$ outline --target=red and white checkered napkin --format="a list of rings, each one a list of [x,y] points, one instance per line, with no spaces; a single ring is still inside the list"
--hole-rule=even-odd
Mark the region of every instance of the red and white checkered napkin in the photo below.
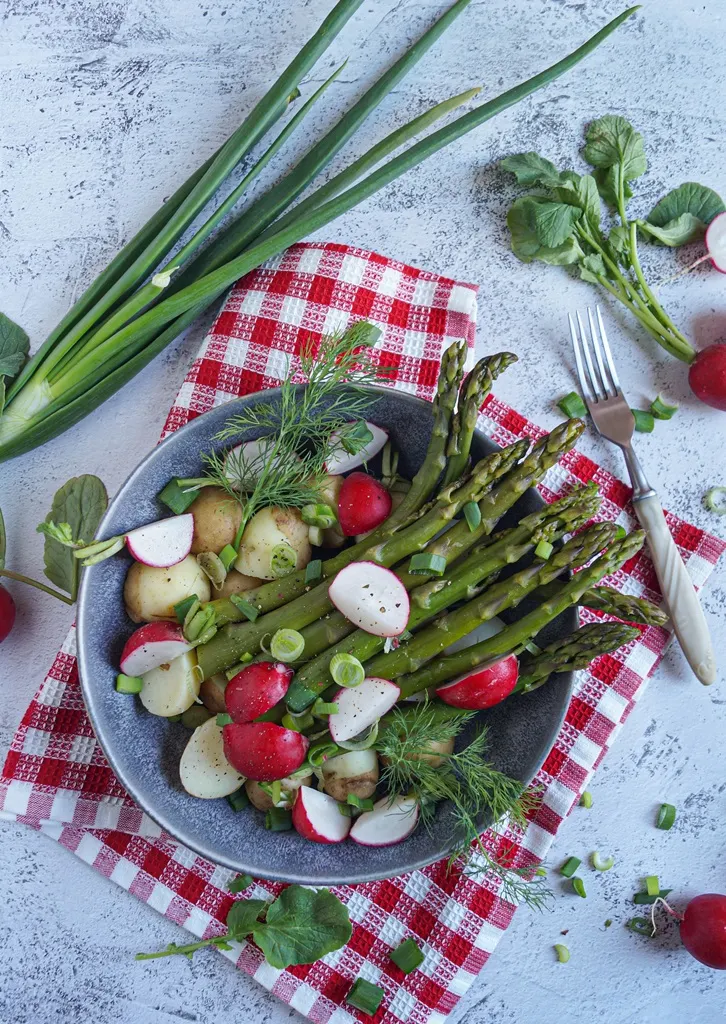
[[[379,346],[383,362],[397,366],[394,387],[431,399],[443,348],[461,337],[474,344],[476,289],[349,246],[300,244],[245,278],[232,292],[185,381],[164,428],[167,434],[201,413],[236,396],[275,385],[303,340],[365,316],[384,329]],[[72,631],[27,711],[8,754],[0,784],[2,814],[52,836],[102,873],[199,937],[219,934],[232,900],[225,887],[232,874],[193,854],[162,831],[133,804],[111,772],[93,735],[79,689]],[[287,1003],[316,1022],[339,1024],[371,1019],[346,1006],[343,998],[358,975],[386,989],[376,1021],[427,1024],[443,1021],[483,967],[516,909],[497,895],[497,880],[485,875],[477,881],[448,870],[444,861],[402,877],[334,890],[347,905],[354,928],[350,944],[313,965],[279,971],[269,966],[255,946],[245,943],[224,954]],[[484,837],[491,850],[510,848],[514,865],[534,864],[545,857],[557,830],[640,696],[669,639],[665,631],[649,627],[626,649],[599,659],[589,672],[581,673],[561,732],[537,778],[545,793],[542,805],[524,833],[500,835],[491,830]],[[604,496],[602,517],[632,526],[628,487],[573,451],[546,478],[540,490],[548,501],[577,483],[596,479]],[[671,516],[668,521],[697,587],[703,585],[726,544]],[[495,440],[506,443],[521,435],[539,436],[543,431],[491,397],[479,423]],[[609,581],[624,591],[658,600],[657,585],[649,558],[642,552]],[[427,955],[422,967],[405,977],[387,955],[407,935],[413,935]],[[243,897],[278,893],[280,886],[259,881]]]

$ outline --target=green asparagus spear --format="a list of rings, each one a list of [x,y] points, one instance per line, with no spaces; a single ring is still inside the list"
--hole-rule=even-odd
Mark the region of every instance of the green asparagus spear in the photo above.
[[[433,403],[433,429],[424,461],[403,501],[386,521],[363,541],[343,550],[322,564],[323,579],[330,578],[352,561],[358,559],[371,544],[396,530],[421,508],[433,491],[440,477],[445,464],[445,450],[450,421],[456,404],[467,350],[466,341],[452,344],[443,354],[436,392]],[[250,603],[261,613],[268,612],[288,603],[306,592],[305,569],[294,572],[283,578],[262,585],[245,593],[245,600]],[[227,597],[210,602],[215,614],[215,620],[219,628],[227,623],[244,621],[245,616]]]
[[[582,595],[578,602],[579,606],[601,611],[624,621],[663,627],[668,624],[669,618],[665,611],[646,599],[622,593],[612,587],[603,585],[593,588]],[[562,585],[555,581],[540,590],[536,596],[545,598],[558,594]]]
[[[479,499],[510,464],[511,454],[506,448],[491,454],[479,462],[467,480],[445,489],[433,506],[416,520],[412,525],[365,549],[361,556],[384,566],[391,566],[410,554],[423,549],[436,534],[446,527],[467,502]],[[231,666],[245,653],[254,654],[259,650],[266,636],[272,636],[278,628],[301,629],[332,610],[332,605],[328,597],[329,579],[287,604],[260,617],[255,622],[231,623],[225,626],[208,642],[197,649],[198,661],[206,678]]]
[[[399,679],[398,683],[403,698],[430,687],[456,678],[486,662],[519,650],[557,616],[578,602],[582,595],[606,576],[616,571],[643,546],[644,534],[637,530],[621,540],[616,540],[605,553],[575,575],[562,589],[559,595],[545,601],[535,609],[491,638],[431,662],[420,669]]]
[[[518,359],[513,353],[503,352],[490,356],[486,356],[478,362],[463,383],[458,408],[453,418],[447,448],[448,460],[444,480],[445,484],[457,479],[464,471],[467,465],[474,433],[479,413],[484,400],[490,391],[494,380],[510,365]]]
[[[449,645],[466,636],[482,623],[496,617],[502,611],[516,606],[539,586],[556,578],[568,569],[577,568],[590,560],[616,537],[617,528],[614,524],[604,523],[594,525],[576,535],[545,561],[537,559],[528,567],[486,589],[481,595],[460,608],[444,616],[403,644],[396,650],[379,656],[366,663],[366,673],[371,676],[392,680],[407,673],[415,672],[427,662],[441,654]]]
[[[539,687],[554,673],[575,671],[586,668],[597,657],[615,650],[629,643],[640,635],[635,627],[616,622],[600,622],[586,625],[560,640],[553,642],[537,655],[523,655],[520,661],[520,673],[514,692],[529,692]]]
[[[421,583],[421,577],[404,574],[409,587],[413,589],[411,611],[407,628],[412,631],[458,601],[476,596],[473,590],[488,577],[530,553],[541,540],[553,541],[584,524],[598,511],[599,497],[595,485],[588,485],[522,520],[518,526],[482,543],[463,560],[451,567],[442,578]],[[349,653],[364,662],[383,650],[385,639],[354,628],[339,612],[312,624],[302,631],[305,638],[306,652],[313,659],[298,670],[286,696],[286,701],[290,710],[297,713],[309,706],[333,681],[328,670],[333,656],[338,653]],[[329,638],[337,634],[337,642]]]

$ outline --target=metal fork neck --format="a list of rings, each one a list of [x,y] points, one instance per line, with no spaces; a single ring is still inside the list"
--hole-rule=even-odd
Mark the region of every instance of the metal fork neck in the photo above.
[[[655,492],[646,477],[642,467],[634,451],[630,445],[622,446],[622,448],[625,460],[633,488],[633,501],[641,500],[647,497],[653,496]]]

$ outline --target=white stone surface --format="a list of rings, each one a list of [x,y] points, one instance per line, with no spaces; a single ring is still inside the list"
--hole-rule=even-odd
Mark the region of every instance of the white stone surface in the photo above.
[[[330,7],[332,0],[208,0],[0,0],[0,275],[3,311],[25,325],[36,344],[119,245],[225,136]],[[513,194],[494,164],[505,153],[535,148],[557,161],[575,160],[584,122],[609,111],[623,113],[645,132],[651,171],[637,188],[640,211],[681,180],[704,181],[725,195],[726,81],[723,64],[726,12],[721,0],[652,2],[577,70],[472,134],[320,233],[481,284],[479,346],[514,348],[523,361],[498,384],[498,395],[548,427],[557,422],[551,400],[574,385],[563,322],[565,312],[592,299],[592,289],[557,268],[521,266],[507,249],[503,215]],[[651,942],[624,930],[643,874],[657,872],[680,906],[698,891],[724,891],[724,676],[710,691],[697,686],[672,650],[593,782],[594,808],[576,810],[558,837],[552,863],[596,849],[616,855],[616,867],[606,876],[587,871],[587,901],[559,891],[553,912],[536,916],[522,909],[487,967],[450,1019],[472,1024],[630,1024],[716,1024],[724,1019],[723,977],[691,961],[673,932]],[[0,1019],[5,1024],[215,1022],[242,1014],[254,1024],[281,1024],[298,1016],[214,954],[139,965],[131,954],[179,939],[178,929],[47,840],[14,825],[1,830]],[[535,72],[583,39],[623,6],[622,0],[493,0],[473,3],[438,45],[382,105],[350,147],[352,153],[436,100],[481,82],[488,97]],[[41,544],[34,530],[58,484],[76,472],[97,472],[112,492],[152,444],[203,331],[201,324],[93,415],[56,441],[0,469],[0,498],[9,530],[9,564],[21,571],[40,574]],[[684,371],[624,319],[625,334],[613,329],[616,353],[634,405],[662,390],[683,403],[680,414],[640,441],[643,458],[672,510],[723,535],[724,523],[702,510],[699,497],[709,485],[725,482],[724,418],[689,399]],[[318,82],[346,54],[350,63],[311,120],[321,130],[432,20],[442,4],[367,0],[311,77]],[[4,750],[73,616],[65,607],[15,586],[20,621],[0,653],[0,747]],[[726,278],[704,268],[664,290],[670,311],[700,346],[726,337]],[[722,663],[726,646],[724,571],[720,569],[704,598]],[[665,798],[679,806],[679,822],[669,834],[653,829],[654,807]],[[694,254],[649,253],[647,263],[655,280]],[[617,457],[589,435],[581,447],[618,472]],[[551,949],[566,928],[572,960],[559,966]]]

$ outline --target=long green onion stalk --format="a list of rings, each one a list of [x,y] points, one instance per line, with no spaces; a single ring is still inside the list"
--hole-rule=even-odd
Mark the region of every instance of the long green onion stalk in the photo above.
[[[125,247],[81,297],[6,390],[6,404],[0,418],[0,461],[27,452],[69,428],[121,387],[243,275],[365,200],[432,154],[569,70],[585,57],[638,8],[624,11],[568,56],[532,78],[469,111],[388,159],[391,155],[479,92],[475,89],[445,100],[390,134],[296,206],[294,201],[320,174],[384,98],[418,62],[471,0],[457,0],[429,29],[340,119],[279,182],[235,215],[233,208],[339,73],[340,68],[303,104],[238,184],[197,229],[189,241],[169,258],[185,233],[235,169],[285,113],[302,80],[360,5],[362,0],[340,0],[321,26],[224,145],[189,178]]]

